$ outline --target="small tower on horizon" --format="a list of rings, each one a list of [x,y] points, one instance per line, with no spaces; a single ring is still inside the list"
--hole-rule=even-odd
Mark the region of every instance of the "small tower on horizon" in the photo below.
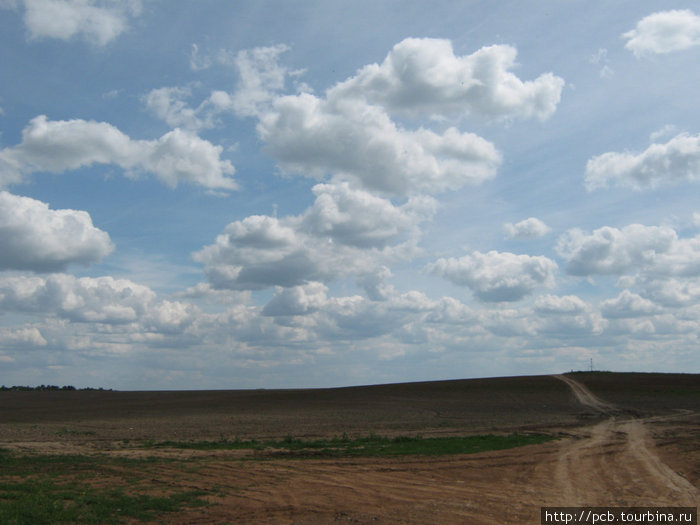
[[[593,360],[594,359],[590,358],[590,372],[593,372],[594,371]]]

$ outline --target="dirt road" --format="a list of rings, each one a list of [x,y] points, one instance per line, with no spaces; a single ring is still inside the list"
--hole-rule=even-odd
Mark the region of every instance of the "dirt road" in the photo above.
[[[700,501],[700,491],[662,461],[656,452],[654,443],[647,428],[647,424],[687,416],[687,410],[675,415],[642,419],[621,418],[622,411],[613,405],[598,398],[583,385],[568,376],[554,376],[568,384],[581,404],[610,417],[587,431],[588,435],[579,432],[577,439],[562,442],[555,470],[555,478],[560,489],[560,496],[566,505],[631,505],[661,505],[696,506]]]

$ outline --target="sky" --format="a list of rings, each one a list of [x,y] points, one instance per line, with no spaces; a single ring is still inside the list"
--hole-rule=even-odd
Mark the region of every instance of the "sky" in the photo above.
[[[445,379],[557,373],[590,368],[620,371],[700,372],[700,104],[700,5],[691,1],[605,0],[466,1],[342,0],[334,1],[0,0],[0,384],[89,386],[130,390],[324,387]]]

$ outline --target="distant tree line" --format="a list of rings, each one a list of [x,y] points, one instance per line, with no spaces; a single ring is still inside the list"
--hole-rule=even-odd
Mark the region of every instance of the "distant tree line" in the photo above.
[[[102,388],[103,387],[97,388],[88,387],[79,389],[73,386],[69,385],[61,386],[61,387],[54,385],[41,385],[33,387],[29,386],[14,386],[8,387],[4,385],[0,387],[0,391],[74,391],[78,390],[85,391],[102,391],[106,389]]]

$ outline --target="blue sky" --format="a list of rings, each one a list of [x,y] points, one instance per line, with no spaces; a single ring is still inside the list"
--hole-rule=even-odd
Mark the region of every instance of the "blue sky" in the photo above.
[[[619,371],[699,371],[700,283],[700,137],[697,87],[700,83],[700,13],[695,2],[622,1],[310,2],[167,2],[160,0],[0,0],[0,383],[99,386],[123,389],[164,389],[314,387],[453,378],[551,373],[590,366]]]

